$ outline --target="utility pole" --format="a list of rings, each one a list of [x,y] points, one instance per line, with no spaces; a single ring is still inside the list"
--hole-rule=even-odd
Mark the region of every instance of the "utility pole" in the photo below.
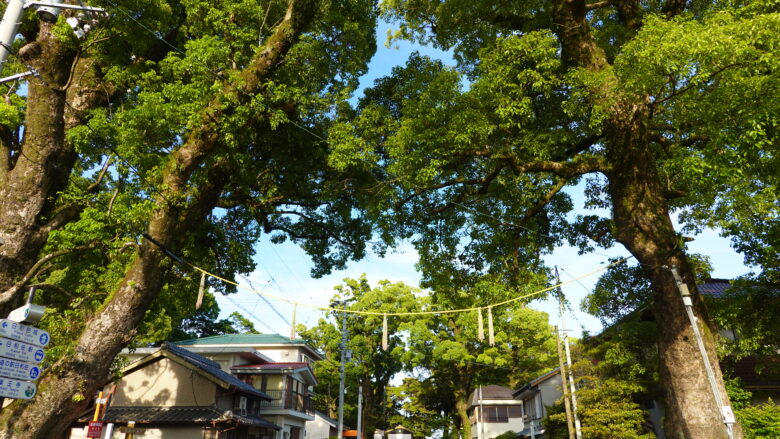
[[[482,392],[482,385],[480,385],[478,393],[479,403],[479,416],[477,420],[479,428],[478,431],[478,439],[484,439],[484,424],[485,420],[484,413],[483,401]]]
[[[62,4],[63,0],[42,1],[30,0],[9,0],[2,18],[0,22],[0,71],[2,71],[4,65],[11,52],[11,48],[17,33],[23,17],[25,8],[32,7],[36,10],[36,13],[41,20],[51,23],[56,23],[60,9],[69,9],[85,11],[93,13],[103,13],[106,11],[101,8],[79,5]],[[31,71],[23,74],[14,76],[18,78],[35,73]]]
[[[9,0],[0,25],[0,70],[1,70],[10,53],[11,48],[23,16],[25,5],[25,0]]]
[[[363,392],[362,383],[359,382],[358,389],[357,424],[357,439],[362,439],[362,402]]]
[[[561,339],[558,326],[555,326],[556,339],[556,343],[559,361],[560,371],[561,376],[565,410],[567,422],[567,427],[569,435],[569,439],[575,439],[575,432],[569,397],[570,398],[567,380],[567,374],[564,366],[563,351],[561,345]]]
[[[341,351],[340,362],[340,374],[339,395],[338,418],[338,439],[343,439],[343,435],[344,425],[343,421],[344,409],[345,374],[346,345],[347,341],[347,318],[346,313],[347,301],[344,299],[343,304],[344,311],[342,313],[342,338],[340,347]]]
[[[561,329],[564,345],[566,357],[566,361],[568,368],[568,377],[573,418],[574,418],[574,423],[576,439],[582,439],[581,425],[578,417],[575,386],[572,368],[572,364],[569,346],[567,330],[565,321],[563,300],[563,296],[560,285],[557,289],[559,301],[559,313],[561,324]],[[557,266],[555,266],[555,274],[556,284],[561,285]]]

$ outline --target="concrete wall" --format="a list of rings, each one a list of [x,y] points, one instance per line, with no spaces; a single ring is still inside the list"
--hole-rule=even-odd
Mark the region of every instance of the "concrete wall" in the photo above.
[[[204,378],[196,372],[166,358],[162,359],[124,376],[117,385],[117,390],[112,402],[112,406],[159,406],[163,407],[178,406],[207,406],[215,404],[216,384]]]
[[[221,369],[226,372],[230,374],[230,367],[237,365],[242,364],[237,362],[236,359],[240,360],[240,358],[232,353],[208,354],[204,354],[198,353],[198,355],[201,355],[218,363]]]
[[[306,422],[306,435],[308,439],[328,439],[330,435],[331,424],[323,419],[320,415],[316,415],[314,420]]]
[[[483,439],[491,439],[509,431],[513,431],[516,433],[522,431],[524,426],[522,418],[509,418],[508,422],[504,423],[494,423],[486,422],[481,425],[485,428],[480,433],[480,422],[472,426],[472,437],[478,437],[479,433]]]
[[[545,417],[547,412],[546,407],[553,405],[556,401],[562,397],[562,382],[561,375],[559,373],[539,384],[539,386],[542,408],[542,417]]]
[[[298,348],[293,346],[289,348],[273,347],[275,348],[265,348],[261,346],[257,346],[256,349],[276,362],[302,362]]]

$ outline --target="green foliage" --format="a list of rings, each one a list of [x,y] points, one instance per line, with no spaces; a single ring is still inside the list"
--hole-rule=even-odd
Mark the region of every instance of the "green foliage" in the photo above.
[[[656,436],[647,431],[645,413],[637,401],[657,399],[661,393],[656,391],[659,378],[657,372],[658,354],[655,345],[656,332],[655,323],[623,321],[595,338],[585,340],[575,346],[575,358],[582,358],[574,365],[574,372],[577,382],[577,404],[584,438],[625,438],[648,439]],[[551,438],[563,438],[568,436],[565,414],[562,401],[557,401],[548,412],[548,417],[543,421],[547,432]]]
[[[744,408],[736,413],[744,429],[744,437],[747,439],[766,439],[778,437],[780,434],[780,407],[770,399],[765,403]]]
[[[720,345],[722,353],[736,359],[753,355],[759,358],[775,358],[780,341],[778,337],[780,326],[777,316],[780,311],[780,291],[775,283],[768,280],[766,275],[751,277],[744,277],[734,281],[724,297],[717,300],[710,301],[709,306],[714,320],[723,328],[733,330],[738,336],[733,340],[724,339]]]
[[[50,233],[45,252],[91,247],[54,260],[32,280],[62,294],[40,294],[41,302],[55,309],[46,317],[54,338],[51,360],[68,355],[86,321],[105,306],[132,263],[140,234],[145,231],[166,187],[161,182],[163,170],[194,129],[202,127],[204,109],[216,106],[226,110],[219,124],[219,147],[193,175],[180,197],[165,196],[164,202],[184,212],[215,183],[214,166],[225,165],[232,171],[214,211],[195,211],[196,217],[178,218],[185,232],[176,237],[172,246],[184,259],[228,279],[254,270],[254,245],[262,233],[272,234],[275,242],[291,238],[313,256],[316,276],[363,256],[372,229],[353,206],[361,198],[343,183],[353,177],[328,167],[329,147],[320,141],[330,110],[354,90],[375,47],[376,7],[368,1],[319,2],[314,23],[256,95],[227,100],[225,91],[245,85],[240,75],[264,45],[287,9],[288,1],[149,1],[111,4],[112,16],[83,40],[76,40],[67,24],[56,29],[90,56],[112,108],[93,108],[78,125],[68,131],[66,139],[79,155],[67,189],[55,199],[56,210],[79,209],[74,220]],[[194,311],[199,278],[187,268],[166,260],[161,268],[165,284],[147,312],[133,343],[142,344],[255,329],[238,315],[219,321],[217,304],[208,292],[202,309]],[[18,132],[26,97],[11,93],[5,108],[0,104],[0,122],[6,130]],[[235,291],[235,287],[208,278],[205,288],[225,294]],[[105,160],[109,166],[98,187],[92,187]],[[130,20],[123,11],[138,11]]]
[[[598,439],[646,439],[655,438],[654,434],[645,431],[645,414],[638,404],[631,401],[631,396],[636,392],[636,388],[628,382],[610,379],[600,381],[588,382],[590,376],[579,380],[581,384],[577,391],[578,413],[581,421],[583,437]],[[544,421],[546,435],[552,438],[568,438],[565,413],[560,402],[548,411],[548,416]]]
[[[626,262],[611,267],[599,278],[592,292],[585,297],[581,304],[582,309],[600,319],[602,323],[607,327],[634,313],[650,307],[652,303],[652,293],[651,284],[646,271],[639,265],[630,265]],[[695,282],[703,282],[707,280],[712,269],[710,261],[707,256],[696,254],[691,254],[688,259],[694,268]]]
[[[408,334],[408,349],[402,357],[407,371],[425,370],[428,374],[421,384],[422,388],[436,389],[429,397],[418,399],[421,409],[446,416],[452,429],[449,433],[455,438],[459,430],[468,437],[469,421],[466,412],[467,398],[479,384],[496,384],[515,388],[544,372],[551,370],[557,362],[555,343],[547,314],[526,307],[519,302],[492,308],[495,346],[489,346],[487,310],[482,309],[485,339],[479,341],[477,312],[421,316],[402,327]],[[469,287],[454,291],[445,287],[431,294],[427,309],[467,308],[489,303],[495,303],[524,294],[524,290],[512,289],[490,277],[486,276],[473,282]],[[527,291],[533,288],[532,284],[525,287]]]
[[[744,388],[739,378],[733,378],[731,379],[725,379],[724,384],[733,410],[738,413],[741,410],[751,405],[752,397],[752,393]]]
[[[368,432],[375,428],[386,429],[390,427],[387,400],[386,392],[392,378],[403,369],[402,356],[406,350],[399,327],[408,317],[388,317],[388,350],[382,350],[383,315],[359,315],[347,314],[347,330],[349,335],[347,348],[352,354],[352,359],[346,365],[346,385],[351,390],[347,392],[345,418],[348,424],[356,424],[357,387],[362,386],[367,418],[364,425]],[[315,401],[319,409],[326,413],[334,414],[338,398],[341,331],[344,315],[334,311],[331,315],[333,322],[322,318],[315,327],[302,329],[299,333],[302,338],[325,353],[325,359],[314,364],[314,370],[319,382],[315,390]],[[348,310],[370,310],[376,312],[410,312],[418,309],[417,290],[400,283],[381,282],[373,289],[363,275],[360,279],[345,279],[343,284],[335,288],[338,292],[334,299],[334,307],[340,308],[339,301],[348,300]]]
[[[401,386],[389,388],[389,403],[392,409],[388,422],[389,426],[402,425],[412,432],[413,437],[430,437],[436,430],[440,430],[445,436],[449,431],[451,425],[446,415],[442,414],[440,401],[446,398],[446,389],[437,387],[430,379],[423,380],[409,377],[403,379]]]

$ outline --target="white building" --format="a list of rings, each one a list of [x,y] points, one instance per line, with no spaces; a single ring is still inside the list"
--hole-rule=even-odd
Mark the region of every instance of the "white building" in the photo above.
[[[495,385],[488,386],[481,386],[472,393],[467,410],[471,421],[471,433],[472,439],[490,439],[509,431],[520,432],[524,427],[522,412],[522,401],[514,399],[512,389]]]
[[[306,433],[307,439],[327,439],[337,437],[338,433],[338,421],[328,416],[324,413],[315,410],[315,419],[306,423]]]
[[[546,407],[553,405],[556,401],[562,397],[562,382],[560,374],[560,368],[557,368],[536,378],[522,387],[518,390],[514,392],[514,397],[522,403],[522,413],[525,424],[524,428],[517,431],[520,438],[529,438],[540,439],[544,438],[544,429],[541,421],[546,415]]]

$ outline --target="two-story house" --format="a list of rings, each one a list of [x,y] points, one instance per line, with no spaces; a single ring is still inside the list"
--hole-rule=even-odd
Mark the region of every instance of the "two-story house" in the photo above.
[[[472,439],[491,439],[503,433],[510,431],[518,432],[523,429],[522,402],[514,399],[512,390],[502,386],[492,385],[478,387],[470,397],[467,412],[471,421],[471,433]]]
[[[544,428],[541,421],[546,415],[547,407],[553,404],[562,397],[562,381],[560,373],[560,368],[556,368],[551,371],[540,376],[529,382],[513,393],[513,397],[521,403],[521,409],[525,427],[517,431],[519,438],[522,439],[528,438],[539,439],[544,439]]]
[[[106,426],[102,435],[103,439],[120,438],[125,436],[122,430],[131,422],[146,437],[165,439],[193,438],[214,439],[272,439],[280,427],[260,416],[262,404],[271,401],[271,397],[221,369],[218,363],[167,342],[160,348],[137,359],[124,368],[119,382],[106,384],[104,394],[110,402],[105,410],[99,416]],[[91,412],[71,428],[70,437],[74,439],[86,437],[85,425],[91,418]]]
[[[315,419],[314,406],[311,392],[317,381],[311,368],[313,362],[322,359],[322,355],[302,340],[295,340],[276,334],[232,334],[228,335],[200,338],[183,341],[176,343],[181,347],[209,358],[220,364],[222,368],[270,397],[270,401],[263,402],[260,411],[263,417],[282,428],[272,439],[305,439],[306,423]]]

